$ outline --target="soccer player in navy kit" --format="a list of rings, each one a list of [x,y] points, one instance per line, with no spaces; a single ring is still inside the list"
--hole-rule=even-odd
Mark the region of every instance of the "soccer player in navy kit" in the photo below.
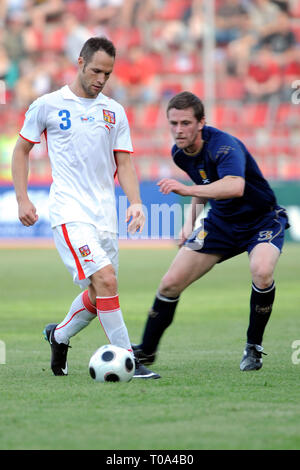
[[[158,184],[162,193],[167,195],[171,192],[192,197],[190,213],[180,233],[179,251],[160,283],[154,302],[146,322],[141,344],[133,345],[135,353],[145,365],[154,362],[159,342],[166,328],[172,323],[180,295],[189,285],[203,276],[216,264],[246,251],[248,252],[252,279],[252,286],[250,302],[250,316],[245,349],[240,365],[241,370],[259,370],[262,366],[262,341],[265,328],[270,317],[275,295],[275,285],[273,275],[284,241],[284,230],[289,227],[285,210],[278,205],[274,194],[255,161],[243,143],[235,137],[215,128],[205,125],[204,107],[200,99],[190,92],[182,92],[171,99],[168,105],[167,114],[171,132],[176,142],[171,151],[175,164],[188,174],[194,183],[192,186],[181,183],[173,179],[164,178]],[[208,201],[211,207],[201,226],[193,231],[194,224],[202,208]]]

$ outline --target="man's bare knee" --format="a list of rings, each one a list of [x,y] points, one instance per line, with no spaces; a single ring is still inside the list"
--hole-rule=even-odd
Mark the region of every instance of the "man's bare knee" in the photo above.
[[[167,297],[175,297],[179,296],[182,290],[181,287],[178,277],[168,273],[162,278],[159,288],[160,295],[161,294]]]
[[[270,286],[273,281],[273,271],[271,270],[266,269],[263,267],[258,267],[257,269],[252,272],[252,278],[254,283],[258,288],[263,289],[264,289]]]
[[[90,279],[91,279],[92,289],[96,294],[98,296],[112,296],[117,294],[117,280],[115,272],[113,267],[110,265],[101,269],[92,275]]]

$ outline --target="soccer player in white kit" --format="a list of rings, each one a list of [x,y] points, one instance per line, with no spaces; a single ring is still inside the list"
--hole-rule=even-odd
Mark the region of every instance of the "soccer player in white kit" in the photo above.
[[[127,212],[128,229],[131,234],[142,229],[145,222],[135,170],[131,159],[132,147],[128,122],[123,106],[102,94],[102,90],[113,69],[116,53],[114,45],[107,38],[90,38],[83,46],[78,59],[78,71],[73,83],[51,93],[44,95],[33,102],[26,113],[25,120],[13,153],[12,172],[19,212],[19,218],[23,225],[31,227],[38,219],[38,214],[27,194],[29,154],[34,144],[39,143],[41,134],[45,135],[51,164],[53,181],[49,197],[49,214],[55,243],[62,260],[73,277],[73,281],[84,290],[73,302],[67,315],[60,324],[48,324],[43,332],[51,347],[51,367],[54,375],[68,375],[67,354],[70,338],[84,328],[97,316],[110,343],[133,351],[119,303],[117,279],[118,261],[117,221],[114,178],[117,173],[119,182],[129,201]],[[149,370],[136,359],[135,378],[159,378],[160,376]]]

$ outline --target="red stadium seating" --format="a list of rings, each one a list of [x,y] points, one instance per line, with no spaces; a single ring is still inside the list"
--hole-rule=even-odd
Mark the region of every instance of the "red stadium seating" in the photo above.
[[[278,106],[278,108],[276,114],[276,125],[279,126],[284,126],[299,125],[300,119],[300,106],[292,103],[283,103]]]
[[[300,18],[300,4],[298,0],[290,2],[289,1],[290,5],[290,12],[292,17],[296,18]]]
[[[138,126],[145,130],[148,129],[152,129],[157,127],[159,123],[159,120],[160,108],[159,104],[153,104],[145,106],[139,118]]]
[[[198,96],[201,99],[203,99],[204,93],[204,82],[202,78],[201,77],[197,77],[194,81],[191,87],[191,92]]]
[[[240,100],[244,98],[245,93],[245,89],[242,80],[238,78],[234,77],[226,77],[219,80],[216,84],[216,96],[218,99],[235,100]]]
[[[255,103],[253,104],[248,104],[242,107],[240,119],[243,126],[253,128],[258,128],[266,126],[268,115],[268,110],[269,108],[267,103]]]
[[[190,0],[165,0],[163,6],[156,13],[155,17],[158,19],[167,21],[168,20],[177,20],[182,18],[184,14],[186,8],[190,6],[191,2]]]
[[[236,127],[241,119],[240,114],[242,110],[236,106],[232,105],[224,104],[216,105],[214,111],[214,115],[213,119],[214,123],[213,125],[217,127],[223,128]]]

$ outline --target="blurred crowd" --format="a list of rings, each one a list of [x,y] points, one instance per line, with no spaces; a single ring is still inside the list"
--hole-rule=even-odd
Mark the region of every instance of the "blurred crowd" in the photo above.
[[[4,177],[8,170],[7,163],[16,133],[22,122],[25,110],[35,98],[71,82],[75,74],[78,55],[83,43],[91,36],[105,36],[113,41],[117,49],[117,59],[114,72],[106,86],[105,93],[121,102],[125,106],[137,143],[140,132],[156,124],[161,130],[160,112],[169,98],[183,89],[193,91],[201,97],[204,91],[203,74],[203,50],[204,36],[211,26],[205,22],[206,0],[0,0],[0,80],[2,87],[0,110],[0,171]],[[292,83],[300,79],[300,0],[215,0],[215,27],[214,32],[215,50],[213,61],[216,74],[216,94],[218,104],[232,102],[241,105],[255,103],[290,103],[293,90]],[[36,174],[45,172],[42,150],[35,150]],[[148,152],[144,166],[149,164],[152,148]],[[147,154],[147,144],[144,139],[140,145]],[[156,153],[162,140],[158,134]]]

